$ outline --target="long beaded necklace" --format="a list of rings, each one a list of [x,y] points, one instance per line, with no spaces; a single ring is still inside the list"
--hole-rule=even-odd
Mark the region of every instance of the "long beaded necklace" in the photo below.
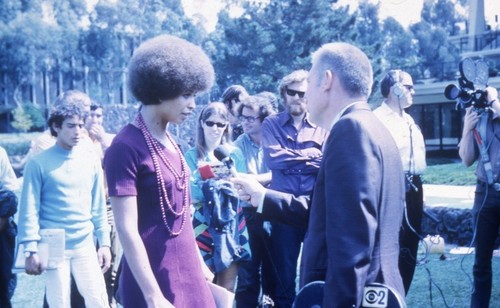
[[[141,113],[139,113],[136,119],[136,122],[144,137],[153,162],[156,175],[158,191],[160,198],[160,205],[163,223],[171,236],[178,236],[183,230],[185,225],[189,202],[189,194],[187,165],[181,154],[180,150],[168,132],[166,132],[166,136],[173,145],[180,158],[181,164],[181,171],[179,174],[175,169],[173,164],[168,157],[166,157],[159,143],[152,135],[145,124]],[[183,204],[181,210],[177,212],[169,200],[163,175],[162,170],[160,167],[160,159],[174,176],[176,185],[178,189],[183,191]],[[180,228],[178,231],[174,232],[168,223],[166,216],[165,202],[167,205],[168,211],[176,217],[182,216],[182,220]]]

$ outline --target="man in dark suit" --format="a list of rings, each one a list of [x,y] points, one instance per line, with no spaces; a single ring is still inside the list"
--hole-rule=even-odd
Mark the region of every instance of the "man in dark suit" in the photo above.
[[[398,236],[403,214],[405,193],[401,160],[396,146],[390,134],[382,123],[375,117],[367,103],[373,81],[371,64],[366,55],[355,46],[344,43],[334,43],[325,45],[313,54],[306,95],[312,122],[331,131],[323,150],[323,158],[314,190],[309,211],[307,198],[267,190],[244,178],[234,180],[242,198],[250,201],[266,219],[276,219],[295,224],[300,222],[299,217],[309,214],[308,226],[302,253],[300,282],[301,286],[316,280],[325,280],[323,307],[358,307],[362,304],[364,287],[367,283],[378,282],[391,287],[401,295],[405,294],[398,266],[399,245]]]

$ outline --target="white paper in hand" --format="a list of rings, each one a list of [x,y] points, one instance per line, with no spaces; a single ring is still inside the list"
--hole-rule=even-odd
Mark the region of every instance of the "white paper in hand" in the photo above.
[[[38,246],[38,254],[43,267],[49,270],[57,268],[59,263],[64,260],[65,242],[65,233],[64,229],[41,229],[40,232],[41,239],[37,246]],[[12,271],[14,273],[24,272],[25,270],[24,244],[18,244],[16,252],[14,265]]]

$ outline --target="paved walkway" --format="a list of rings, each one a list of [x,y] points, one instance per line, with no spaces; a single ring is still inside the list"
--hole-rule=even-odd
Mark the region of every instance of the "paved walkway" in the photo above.
[[[466,209],[471,209],[473,205],[475,186],[459,186],[441,185],[437,185],[423,184],[424,196],[424,201],[426,205],[430,207],[448,207]]]

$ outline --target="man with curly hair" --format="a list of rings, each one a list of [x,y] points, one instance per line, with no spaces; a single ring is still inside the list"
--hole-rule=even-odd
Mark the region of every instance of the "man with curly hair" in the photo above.
[[[73,276],[80,292],[83,296],[87,307],[109,307],[103,273],[109,269],[111,257],[110,248],[110,228],[107,221],[106,214],[104,186],[102,169],[99,161],[93,155],[89,155],[85,148],[77,145],[82,139],[86,112],[77,104],[61,104],[51,114],[48,121],[51,133],[56,139],[55,145],[32,157],[28,162],[24,171],[24,180],[20,203],[18,240],[24,247],[26,273],[30,275],[40,275],[46,269],[38,253],[38,244],[41,240],[40,229],[63,229],[65,233],[65,243],[64,260],[54,269],[47,270],[45,274],[47,301],[50,307],[68,307],[70,303],[70,277]],[[98,241],[99,247],[97,254],[94,242],[94,234]]]

